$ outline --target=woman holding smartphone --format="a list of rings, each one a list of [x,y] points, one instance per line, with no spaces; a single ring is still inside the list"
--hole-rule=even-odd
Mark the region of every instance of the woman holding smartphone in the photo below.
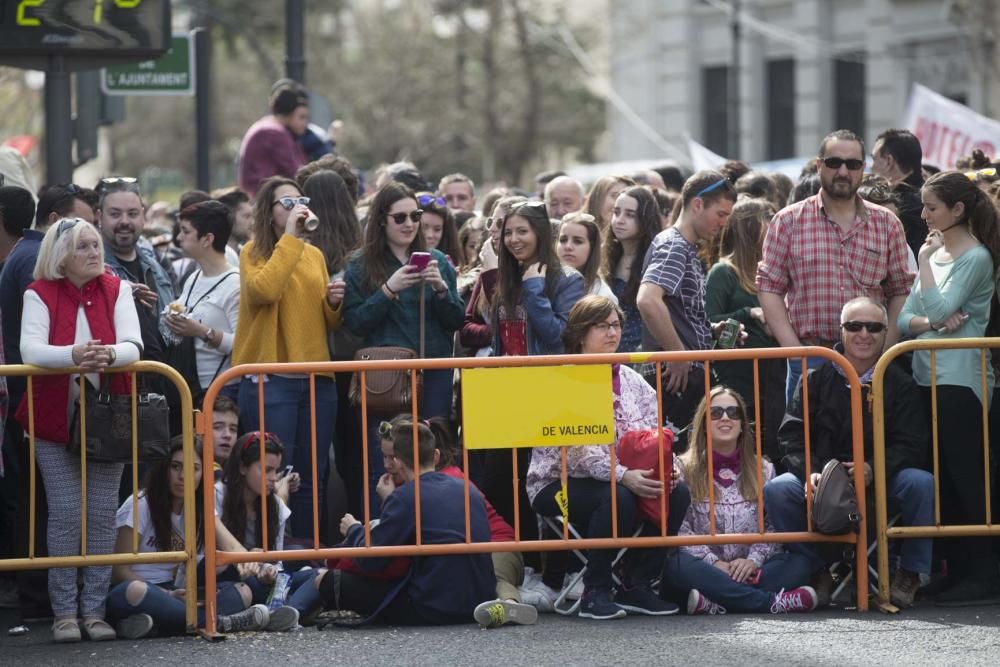
[[[436,250],[427,251],[420,227],[422,212],[412,191],[404,185],[393,182],[385,185],[375,195],[368,211],[368,221],[362,248],[353,255],[346,268],[345,322],[349,330],[361,339],[361,347],[404,347],[418,352],[422,349],[426,358],[443,358],[452,357],[454,332],[464,323],[464,305],[457,292],[455,269],[442,253]],[[452,370],[424,371],[422,399],[418,407],[422,418],[440,417],[450,418],[452,402]],[[368,414],[369,492],[373,509],[379,506],[374,486],[384,472],[377,431],[379,420],[376,415]],[[421,302],[424,309],[423,341],[421,341]]]
[[[326,333],[340,326],[344,281],[330,280],[322,251],[304,241],[306,220],[313,215],[296,182],[279,176],[265,180],[258,190],[254,211],[254,240],[244,246],[241,253],[240,299],[238,323],[232,353],[232,364],[303,362],[324,362],[330,360]],[[301,473],[301,488],[290,497],[292,535],[306,539],[312,536],[312,490],[315,483],[319,499],[323,496],[337,407],[337,394],[332,375],[317,375],[314,382],[316,415],[315,446],[317,481],[312,476],[313,451],[310,380],[306,374],[271,374],[264,378],[265,428],[279,436],[285,447],[285,459]],[[240,419],[248,430],[260,429],[258,376],[243,377],[239,394]]]

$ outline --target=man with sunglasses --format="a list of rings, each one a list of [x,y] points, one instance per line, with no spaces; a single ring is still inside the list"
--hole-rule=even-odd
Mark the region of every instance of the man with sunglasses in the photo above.
[[[919,140],[908,129],[890,129],[878,135],[872,150],[872,172],[889,180],[897,200],[897,214],[904,228],[907,242],[916,257],[927,236],[928,228],[921,215],[923,206],[920,197],[920,190],[924,182],[922,171],[922,150]]]
[[[831,347],[839,340],[838,318],[843,305],[855,297],[867,296],[888,307],[889,325],[886,343],[889,347],[899,339],[896,322],[915,275],[909,270],[904,230],[897,217],[885,209],[864,201],[857,193],[862,181],[865,157],[863,140],[850,130],[837,130],[823,139],[816,162],[821,188],[819,193],[780,211],[773,219],[767,231],[756,279],[759,299],[767,323],[779,344],[785,347],[808,345]],[[801,374],[801,363],[796,359],[789,361],[786,385],[786,402],[790,402],[792,392]],[[812,357],[809,362],[811,368],[817,367],[821,360]]]
[[[769,482],[764,488],[765,510],[779,533],[806,530],[806,508],[804,492],[814,494],[823,468],[830,459],[841,460],[853,477],[853,448],[850,389],[840,365],[826,362],[808,375],[808,397],[811,455],[811,470],[805,471],[804,390],[800,380],[779,431],[779,443],[788,472]],[[929,449],[929,438],[919,391],[912,377],[894,364],[885,373],[885,440],[888,495],[898,502],[904,526],[933,526],[933,476],[923,468]],[[867,297],[858,297],[845,304],[840,316],[841,340],[834,348],[845,356],[861,379],[865,484],[869,488],[873,479],[873,430],[870,398],[872,373],[884,349],[889,320],[885,306]],[[891,601],[899,607],[911,607],[922,574],[929,574],[931,565],[931,539],[903,540],[899,567],[891,587]],[[828,603],[831,580],[815,544],[790,544],[788,548],[808,556],[823,576],[816,582],[821,604]]]

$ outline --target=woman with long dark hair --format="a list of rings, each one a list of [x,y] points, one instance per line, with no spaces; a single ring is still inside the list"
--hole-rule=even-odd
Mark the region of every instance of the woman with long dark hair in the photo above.
[[[345,282],[331,279],[322,252],[305,241],[305,219],[311,215],[309,198],[303,196],[294,180],[276,176],[261,183],[255,203],[254,239],[243,247],[241,254],[241,290],[239,320],[232,353],[232,365],[255,363],[318,362],[330,361],[327,333],[340,326]],[[318,497],[324,497],[325,479],[337,410],[337,392],[332,376],[314,376],[315,414],[323,416],[312,423],[310,378],[303,374],[274,374],[266,376],[263,387],[258,387],[257,376],[243,378],[239,395],[240,418],[245,426],[254,431],[260,424],[258,389],[264,392],[266,428],[279,435],[285,446],[287,458],[301,476],[300,490],[291,496],[293,536],[306,538],[312,536],[312,491],[315,485]],[[319,479],[313,480],[313,428],[315,428],[315,458]]]
[[[323,254],[328,272],[332,277],[343,272],[351,254],[360,246],[362,231],[352,198],[343,179],[334,171],[325,169],[317,172],[308,177],[303,184],[303,194],[310,199],[309,207],[319,220],[318,228],[308,234],[308,243],[317,247]]]
[[[618,352],[632,352],[640,349],[642,321],[635,301],[642,278],[643,259],[653,239],[661,230],[661,221],[656,199],[646,187],[634,186],[626,189],[619,194],[613,206],[611,224],[607,231],[604,247],[604,266],[611,288],[623,311],[625,319]]]
[[[565,215],[560,223],[557,244],[557,254],[563,264],[580,272],[584,280],[585,293],[608,297],[617,302],[617,298],[604,280],[602,273],[601,230],[593,216],[582,211]]]
[[[452,356],[454,332],[461,326],[464,315],[464,305],[457,292],[455,268],[439,250],[429,250],[430,259],[424,263],[414,253],[428,252],[420,226],[423,212],[411,190],[402,184],[390,182],[377,191],[368,210],[368,219],[363,247],[352,256],[346,271],[347,288],[344,304],[345,323],[352,333],[359,337],[363,347],[397,346],[424,353],[426,358],[447,358]],[[430,370],[423,373],[423,398],[418,407],[423,418],[452,416],[452,370]],[[377,429],[379,421],[374,412],[368,415],[369,492],[373,509],[378,507],[375,485],[384,471],[378,443]],[[423,340],[421,340],[421,307],[423,307]]]
[[[897,320],[901,334],[928,340],[983,337],[991,327],[991,314],[996,317],[995,274],[1000,261],[1000,217],[990,197],[960,171],[939,172],[926,181],[921,191],[922,215],[930,231],[918,254],[919,274]],[[930,418],[935,407],[941,453],[939,457],[942,524],[976,525],[985,523],[982,405],[991,398],[994,382],[993,373],[986,371],[986,396],[979,349],[938,350],[933,375],[929,351],[915,351],[912,363],[914,378],[923,391],[926,413]],[[936,598],[940,603],[970,602],[995,596],[1000,590],[996,560],[989,537],[945,539],[950,586]],[[932,385],[936,385],[936,406],[932,406]]]

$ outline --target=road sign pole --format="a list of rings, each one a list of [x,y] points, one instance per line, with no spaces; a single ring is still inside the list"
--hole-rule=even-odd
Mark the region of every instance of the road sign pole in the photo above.
[[[46,71],[44,101],[45,107],[46,183],[51,184],[72,182],[73,172],[72,144],[73,140],[71,109],[71,91],[70,76],[66,68],[65,57],[61,55],[50,55],[48,61],[48,66]]]
[[[207,192],[211,189],[210,158],[211,136],[211,107],[210,62],[211,54],[210,31],[204,28],[198,28],[192,31],[195,48],[195,111],[196,133],[196,180],[198,188]]]
[[[305,0],[286,0],[286,76],[305,86],[305,69],[306,63],[304,53],[305,32],[304,27]]]

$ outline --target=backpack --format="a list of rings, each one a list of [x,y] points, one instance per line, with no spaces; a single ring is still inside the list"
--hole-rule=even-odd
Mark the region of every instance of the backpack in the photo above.
[[[824,467],[814,495],[812,507],[812,521],[814,530],[824,535],[842,535],[858,531],[861,517],[854,487],[845,467],[835,459],[831,459]]]

